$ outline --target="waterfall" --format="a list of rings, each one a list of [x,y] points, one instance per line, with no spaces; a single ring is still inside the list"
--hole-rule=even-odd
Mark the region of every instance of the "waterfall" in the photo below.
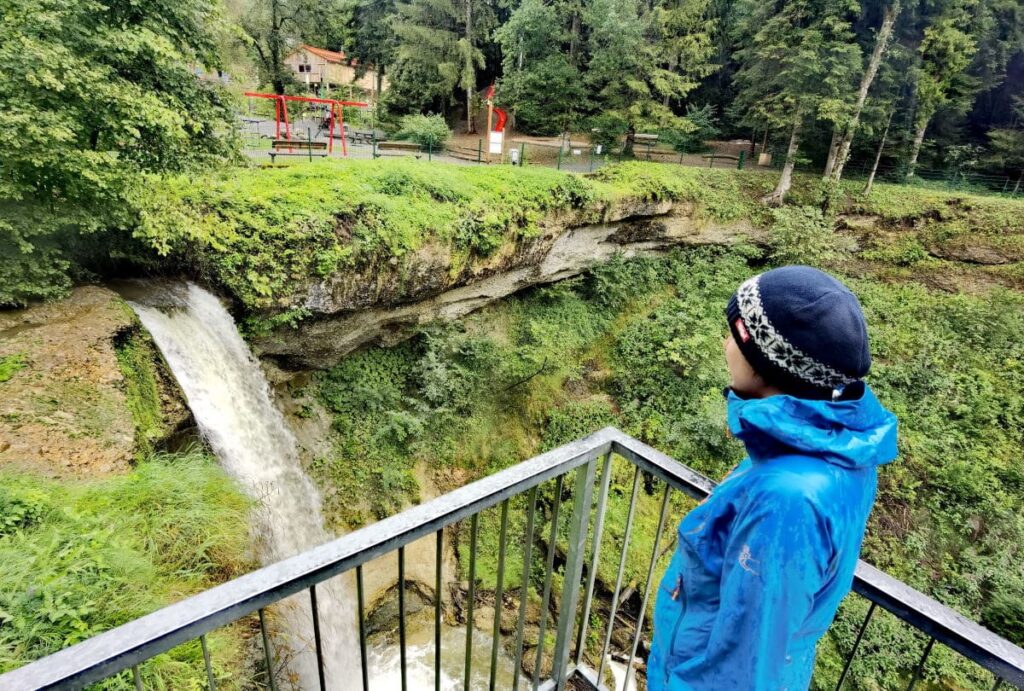
[[[260,558],[267,565],[330,540],[323,524],[320,495],[300,466],[295,440],[271,397],[269,386],[258,364],[238,332],[232,317],[214,295],[191,283],[173,283],[128,300],[158,346],[183,391],[202,434],[225,469],[260,502],[254,526]],[[350,689],[360,670],[351,583],[340,576],[316,588],[328,688]],[[309,596],[303,592],[278,605],[274,629],[275,650],[279,665],[287,657],[286,673],[300,689],[318,688],[318,679]]]

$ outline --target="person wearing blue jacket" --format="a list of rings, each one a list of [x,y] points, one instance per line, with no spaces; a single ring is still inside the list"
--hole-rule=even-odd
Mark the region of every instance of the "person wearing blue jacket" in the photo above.
[[[803,690],[809,686],[817,642],[832,622],[841,599],[850,591],[867,520],[876,494],[877,467],[896,458],[896,421],[862,380],[871,366],[865,318],[857,299],[840,281],[814,268],[788,265],[756,276],[742,283],[726,309],[730,334],[724,346],[731,382],[726,394],[729,431],[744,444],[748,455],[706,499],[683,519],[678,530],[678,547],[659,587],[653,616],[654,636],[647,664],[647,684],[650,691]]]

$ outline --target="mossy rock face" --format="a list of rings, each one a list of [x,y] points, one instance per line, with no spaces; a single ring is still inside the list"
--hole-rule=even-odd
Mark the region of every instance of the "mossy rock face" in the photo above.
[[[37,469],[52,475],[101,474],[126,471],[137,458],[156,449],[190,418],[187,406],[152,343],[128,305],[112,291],[92,285],[76,289],[66,299],[0,315],[0,357],[4,374],[0,384],[0,464]]]

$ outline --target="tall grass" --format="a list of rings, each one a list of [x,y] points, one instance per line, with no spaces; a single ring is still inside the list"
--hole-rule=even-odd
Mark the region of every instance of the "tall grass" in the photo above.
[[[197,450],[178,454],[155,456],[127,475],[95,481],[58,481],[6,469],[0,470],[0,638],[0,672],[7,671],[143,615],[244,571],[248,565],[248,518],[250,503],[210,458]],[[181,646],[141,666],[147,688],[193,688],[205,678],[201,648],[197,642]],[[230,687],[242,683],[236,673],[242,653],[239,631],[223,630],[208,637],[218,677]],[[100,684],[100,688],[132,688],[130,675],[124,674]]]

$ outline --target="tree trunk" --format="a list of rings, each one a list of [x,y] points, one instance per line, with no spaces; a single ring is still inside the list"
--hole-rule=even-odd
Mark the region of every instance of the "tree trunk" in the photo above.
[[[476,130],[473,116],[472,101],[473,92],[475,87],[475,79],[470,83],[466,84],[467,133],[474,133]],[[466,0],[466,38],[471,50],[472,48],[472,0]],[[467,67],[475,74],[475,70],[472,64],[472,56],[467,56],[470,63]]]
[[[832,138],[829,147],[828,154],[823,173],[823,179],[828,179],[832,175],[841,138],[838,127],[833,129]]]
[[[749,155],[751,159],[755,156],[756,152],[756,135],[757,133],[755,128],[751,133],[750,142],[750,151]]]
[[[633,152],[635,140],[635,126],[630,125],[627,131],[622,153],[624,155],[631,156]]]
[[[863,191],[865,195],[870,194],[884,148],[892,118],[895,111],[895,107],[890,109],[885,126],[879,144],[874,162]]]
[[[383,86],[383,82],[385,67],[384,65],[378,65],[376,75],[376,92],[375,96],[376,100],[376,104],[379,104],[381,98]]]
[[[799,144],[799,137],[802,124],[802,112],[798,112],[794,121],[785,161],[781,175],[777,185],[773,192],[760,200],[768,206],[781,206],[791,186],[794,167]]]
[[[859,119],[871,85],[878,72],[882,58],[887,47],[891,36],[896,18],[900,10],[900,4],[897,0],[886,8],[872,54],[866,71],[861,82],[855,107],[851,119],[843,133],[831,175],[836,182],[840,181],[843,169],[848,159],[854,135],[859,124]]]
[[[282,59],[281,20],[278,0],[271,0],[271,19],[270,32],[268,38],[268,55],[270,66],[271,83],[275,93],[279,95],[285,95],[285,83],[282,72]]]
[[[569,62],[576,67],[577,64],[577,46],[579,42],[580,26],[580,17],[579,12],[574,10],[572,17],[569,52]]]
[[[931,116],[920,118],[913,142],[907,169],[907,178],[913,177],[924,136]]]

